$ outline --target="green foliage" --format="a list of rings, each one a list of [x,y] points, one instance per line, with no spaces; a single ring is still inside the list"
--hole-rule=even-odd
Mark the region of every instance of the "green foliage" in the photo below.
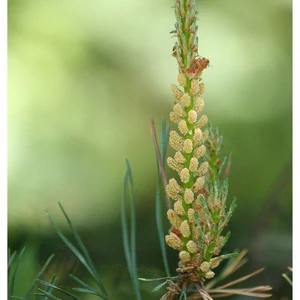
[[[10,251],[9,249],[8,266],[8,299],[16,298],[18,299],[27,300],[32,299],[32,297],[35,291],[37,282],[39,279],[43,274],[49,265],[52,260],[54,256],[54,254],[49,257],[39,272],[36,276],[24,297],[19,297],[15,295],[14,294],[15,282],[18,269],[19,269],[20,263],[22,263],[22,259],[25,251],[25,246],[20,252],[18,256],[17,261],[14,263],[17,254],[16,250],[12,255],[10,255]],[[14,264],[14,269],[12,273],[12,270]]]
[[[167,254],[165,240],[165,231],[163,227],[163,221],[165,218],[165,212],[162,208],[164,203],[170,206],[170,201],[166,197],[165,190],[164,192],[165,185],[163,181],[163,176],[165,176],[165,172],[164,170],[166,158],[166,151],[168,143],[168,135],[169,131],[166,125],[165,119],[163,119],[161,126],[161,145],[159,149],[157,138],[154,121],[152,119],[152,128],[151,126],[152,132],[153,142],[155,150],[157,163],[157,178],[158,176],[157,182],[155,202],[155,210],[156,222],[161,253],[166,275],[169,277],[171,276],[170,273],[169,266],[167,258]]]
[[[39,288],[40,294],[45,296],[50,297],[50,299],[60,300],[61,298],[56,297],[58,296],[53,295],[52,291],[57,290],[55,291],[59,291],[62,294],[66,295],[69,298],[67,299],[77,300],[81,300],[77,296],[67,291],[66,289],[58,287],[53,284],[46,281],[40,280],[38,282],[47,287],[47,290],[42,290],[44,289]]]
[[[33,282],[25,296],[21,298],[14,295],[14,291],[16,275],[24,253],[25,251],[25,246],[17,256],[16,250],[11,256],[9,250],[8,265],[8,299],[17,298],[17,299],[28,300],[33,299],[33,295],[42,296],[38,299],[46,300],[48,299],[61,300],[65,300],[67,295],[68,299],[81,300],[78,296],[70,292],[64,288],[56,285],[56,277],[54,274],[49,282],[41,279],[40,278],[53,259],[54,255],[51,255],[45,263],[42,268],[33,281]],[[61,203],[58,204],[70,228],[73,236],[78,245],[79,248],[69,241],[59,228],[51,215],[47,211],[47,214],[58,235],[61,239],[75,255],[87,270],[94,280],[99,289],[92,288],[92,287],[74,275],[70,274],[70,277],[82,287],[74,287],[71,289],[75,292],[85,294],[91,294],[105,300],[110,299],[104,287],[99,274],[92,261],[87,249],[76,230]],[[62,298],[54,293],[55,291],[65,296]],[[46,288],[40,288],[36,289],[37,284],[44,286]]]
[[[285,273],[282,274],[282,275],[285,280],[291,285],[289,286],[293,286],[293,283],[291,278]],[[294,270],[290,267],[288,267],[288,270],[291,272]]]
[[[52,254],[48,259],[44,265],[41,270],[37,275],[35,279],[34,279],[31,287],[23,299],[24,300],[29,300],[31,296],[32,295],[37,281],[44,272],[52,260],[54,256],[54,254]]]
[[[126,260],[128,269],[131,279],[136,298],[139,300],[141,297],[139,285],[137,272],[136,257],[136,225],[135,204],[135,200],[133,192],[133,181],[131,169],[130,164],[128,160],[126,160],[126,170],[123,183],[122,206],[122,211],[121,215],[122,227],[123,243],[125,255]],[[130,230],[129,232],[127,221],[126,204],[129,200],[130,212]]]
[[[42,300],[48,300],[50,298],[51,300],[51,297],[55,297],[52,293],[53,289],[54,289],[52,285],[55,285],[56,279],[57,279],[55,274],[54,274],[51,279],[50,282],[51,286],[48,287],[47,290],[40,291],[42,290],[40,289],[39,288],[40,293],[36,293],[42,295],[44,294],[44,298],[43,296]]]
[[[57,233],[61,239],[68,247],[83,265],[92,277],[94,281],[98,287],[98,290],[92,288],[74,275],[71,275],[72,279],[73,279],[84,287],[84,289],[80,288],[73,288],[74,291],[87,293],[95,295],[100,298],[105,300],[109,299],[109,298],[100,276],[92,261],[87,249],[84,244],[76,230],[67,214],[64,209],[61,203],[58,204],[71,230],[73,236],[79,247],[79,249],[72,243],[69,241],[59,228],[51,215],[47,212],[50,221],[54,227]],[[74,299],[79,299],[78,297],[70,293],[63,289],[58,287],[53,284],[42,281],[41,283],[45,284],[45,285],[63,293]],[[49,291],[40,290],[46,297],[49,293]]]
[[[16,276],[20,262],[25,250],[25,247],[24,247],[19,254],[14,270],[11,276],[10,275],[12,265],[15,258],[17,254],[14,252],[10,258],[9,256],[8,269],[8,279],[9,277],[8,284],[8,299],[12,299],[10,298],[13,297],[14,292],[15,282]]]
[[[166,275],[169,277],[171,276],[170,273],[169,266],[167,258],[166,246],[164,236],[165,236],[165,232],[163,227],[162,210],[162,205],[161,205],[164,193],[162,193],[161,189],[161,183],[158,183],[158,185],[156,189],[156,197],[155,201],[156,213],[156,221],[158,234],[160,247],[164,266]]]

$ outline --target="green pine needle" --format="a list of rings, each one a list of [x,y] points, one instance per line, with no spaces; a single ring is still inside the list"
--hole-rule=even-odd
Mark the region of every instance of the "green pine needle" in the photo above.
[[[14,271],[11,277],[8,281],[8,299],[11,299],[13,296],[15,284],[16,275],[19,267],[20,262],[25,251],[25,247],[24,246],[20,253],[18,257]]]
[[[8,273],[10,270],[11,265],[12,265],[17,253],[15,250],[11,256],[10,253],[10,248],[9,250],[9,254],[8,257],[9,255],[8,266]]]
[[[61,203],[59,203],[60,208],[62,211],[67,221],[69,226],[72,231],[73,235],[83,254],[89,266],[93,273],[93,277],[95,278],[96,282],[103,293],[103,294],[107,296],[107,293],[100,279],[99,273],[97,271],[88,252],[88,251],[81,239],[64,209]]]
[[[56,275],[54,274],[51,279],[50,283],[53,285],[55,285],[56,279]],[[53,288],[52,287],[48,287],[47,291],[46,292],[52,295]],[[48,300],[49,298],[49,296],[47,295],[45,295],[42,300]]]
[[[72,288],[72,290],[82,293],[87,294],[97,295],[98,297],[98,293],[93,290],[82,288]]]
[[[162,257],[163,262],[166,274],[169,278],[171,276],[168,262],[167,257],[166,246],[164,236],[163,222],[162,218],[161,197],[162,199],[161,190],[161,178],[159,178],[159,182],[156,191],[156,199],[155,203],[156,203],[155,207],[156,215],[156,221],[160,246]]]
[[[147,279],[149,278],[137,278],[141,281],[152,282],[156,281],[165,280],[169,279],[172,280],[178,279],[178,276],[175,276],[171,277],[165,277],[153,278]]]
[[[45,264],[44,264],[42,268],[34,280],[30,288],[26,294],[23,300],[29,300],[31,295],[32,295],[33,292],[36,285],[37,281],[39,278],[44,272],[52,260],[54,256],[54,254],[52,254],[47,260]]]
[[[38,280],[38,282],[45,286],[49,288],[50,287],[66,295],[70,298],[74,300],[82,300],[79,298],[75,295],[63,289],[58,287],[53,284],[43,280]],[[49,294],[53,296],[54,297],[53,295],[46,291],[41,289],[38,289],[45,295],[49,296]]]
[[[168,145],[169,137],[169,128],[167,126],[165,118],[162,119],[161,130],[161,157],[163,162],[167,161],[166,160],[166,154]]]
[[[102,296],[103,294],[103,299],[109,299],[109,298],[106,291],[94,266],[91,262],[91,260],[85,247],[67,215],[63,208],[61,204],[59,204],[61,209],[65,216],[75,238],[79,245],[79,246],[83,252],[83,254],[71,243],[61,231],[51,215],[46,210],[46,214],[48,215],[50,221],[56,230],[57,233],[61,239],[68,247],[79,260],[85,267],[95,281],[98,286],[100,289]]]
[[[121,218],[123,243],[125,255],[126,260],[128,269],[136,297],[139,300],[143,299],[141,297],[138,279],[136,260],[136,235],[135,204],[135,200],[133,192],[133,179],[130,164],[126,158],[126,170],[123,183],[122,202]],[[129,200],[130,214],[130,234],[127,223],[126,204]]]
[[[168,283],[166,281],[158,285],[154,288],[153,287],[152,292],[155,292],[159,290]]]
[[[105,299],[105,295],[104,295],[98,291],[89,286],[89,285],[74,275],[69,274],[71,275],[69,276],[75,281],[84,287],[85,288],[72,288],[72,290],[84,293],[85,290],[87,292],[85,293],[93,294],[98,296],[104,299]]]
[[[38,295],[42,295],[46,297],[43,298],[48,300],[48,298],[55,300],[64,300],[61,298],[59,298],[55,296],[50,292],[48,290],[44,290],[39,288],[38,290],[41,292],[36,294]]]

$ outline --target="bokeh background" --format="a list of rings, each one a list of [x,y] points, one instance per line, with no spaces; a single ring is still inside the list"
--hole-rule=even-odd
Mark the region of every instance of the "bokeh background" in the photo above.
[[[121,192],[126,158],[130,160],[134,176],[138,219],[137,246],[140,277],[164,276],[157,235],[154,212],[154,198],[156,182],[156,164],[150,132],[150,117],[154,117],[159,128],[162,117],[167,117],[172,106],[171,84],[176,82],[177,71],[176,60],[170,55],[175,39],[168,33],[173,29],[175,20],[171,1],[147,0],[84,1],[10,0],[8,4],[8,182],[8,244],[13,251],[26,245],[25,257],[18,276],[17,292],[21,295],[50,254],[55,252],[56,258],[48,273],[56,272],[62,284],[69,285],[68,272],[85,278],[85,273],[80,264],[58,238],[45,214],[45,209],[49,210],[67,235],[67,227],[57,202],[62,203],[86,244],[114,299],[133,299],[122,247],[120,217]],[[271,284],[274,288],[273,299],[291,299],[291,288],[281,275],[292,263],[292,182],[292,5],[291,0],[198,0],[197,4],[199,12],[199,52],[211,62],[203,77],[206,87],[206,112],[211,122],[221,130],[225,138],[225,152],[232,152],[232,163],[229,200],[237,196],[238,206],[230,225],[232,236],[225,251],[248,248],[249,260],[245,272],[265,267],[265,271],[254,280],[254,284]],[[150,295],[152,284],[142,283],[145,299],[159,299],[159,293]],[[171,268],[176,268],[176,253],[169,249]]]

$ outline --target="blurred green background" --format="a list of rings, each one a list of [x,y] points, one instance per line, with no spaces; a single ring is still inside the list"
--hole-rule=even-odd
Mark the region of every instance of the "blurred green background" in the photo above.
[[[131,161],[134,176],[138,215],[138,263],[140,277],[152,277],[164,275],[156,231],[154,211],[154,197],[156,182],[156,164],[150,132],[150,117],[154,117],[158,127],[163,116],[167,118],[172,106],[171,84],[176,82],[177,73],[176,60],[170,55],[175,40],[169,33],[174,27],[175,19],[171,1],[151,0],[82,1],[66,0],[9,0],[8,5],[8,182],[8,245],[14,250],[26,245],[27,249],[24,263],[21,267],[17,292],[21,295],[41,265],[52,252],[56,254],[55,262],[48,271],[60,274],[61,284],[69,284],[68,272],[85,277],[82,267],[58,238],[44,213],[48,209],[63,229],[68,229],[57,204],[62,203],[82,236],[115,299],[133,299],[122,247],[120,220],[121,191],[126,157]],[[274,299],[291,299],[291,288],[281,276],[292,263],[292,179],[292,0],[198,0],[199,14],[199,53],[210,60],[210,66],[202,77],[207,87],[204,96],[208,118],[225,135],[225,151],[232,151],[232,165],[229,200],[237,196],[238,206],[230,225],[232,236],[225,251],[247,248],[249,252],[248,272],[266,266],[265,272],[254,280],[255,284],[271,284],[274,288]],[[159,299],[159,294],[151,295],[149,291],[154,285],[142,283],[145,299]],[[176,266],[176,253],[169,250],[173,271]]]

